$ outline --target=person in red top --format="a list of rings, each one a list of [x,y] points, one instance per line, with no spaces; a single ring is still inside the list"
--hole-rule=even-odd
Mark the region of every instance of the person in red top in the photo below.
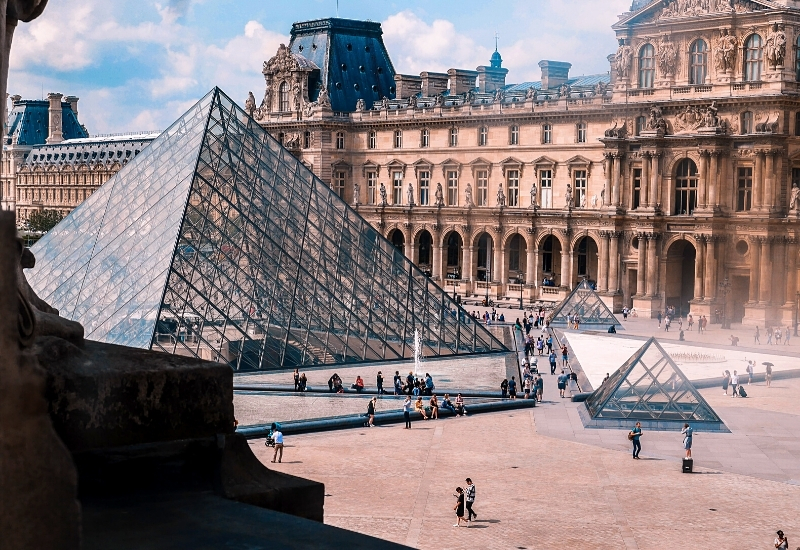
[[[363,379],[359,376],[358,375],[355,382],[352,386],[352,390],[353,389],[360,393],[364,388],[364,383]]]

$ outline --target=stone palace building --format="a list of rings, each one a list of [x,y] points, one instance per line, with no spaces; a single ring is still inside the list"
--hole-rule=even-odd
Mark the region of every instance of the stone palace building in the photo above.
[[[755,325],[795,323],[798,295],[800,142],[800,2],[793,0],[637,0],[613,27],[620,47],[608,57],[609,73],[573,78],[569,62],[541,61],[541,81],[509,84],[499,51],[485,67],[396,75],[377,23],[329,19],[294,24],[290,43],[263,65],[267,88],[260,104],[251,92],[245,107],[267,129],[443,287],[462,296],[556,301],[586,278],[615,310],[627,305],[651,316],[671,305],[681,312]]]

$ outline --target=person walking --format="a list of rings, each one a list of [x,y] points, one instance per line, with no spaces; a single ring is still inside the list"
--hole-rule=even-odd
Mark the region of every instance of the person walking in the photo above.
[[[275,449],[273,458],[271,462],[275,463],[277,457],[277,462],[281,463],[282,459],[284,444],[284,438],[282,433],[279,429],[276,423],[272,423],[271,426],[272,433],[275,444]]]
[[[759,326],[756,326],[755,328],[754,339],[754,344],[756,344],[760,345],[760,331]]]
[[[726,369],[723,373],[723,380],[722,384],[723,394],[727,396],[727,391],[730,383],[731,377],[730,372]]]
[[[555,351],[551,350],[550,354],[549,355],[549,361],[550,365],[551,375],[555,375],[555,373],[557,365],[557,357]]]
[[[524,399],[530,399],[532,385],[532,381],[531,378],[525,378],[523,385],[524,391]]]
[[[377,397],[373,397],[368,404],[367,414],[368,418],[367,427],[374,427],[374,420]]]
[[[473,507],[476,495],[476,489],[475,485],[470,478],[466,478],[467,487],[466,490],[466,504],[467,516],[466,521],[471,522],[473,517],[477,519],[477,513],[474,512]]]
[[[639,454],[641,450],[640,438],[642,435],[641,423],[637,422],[634,427],[629,434],[629,438],[632,442],[633,446],[633,459],[639,459]]]
[[[384,379],[382,373],[382,371],[378,371],[376,379],[378,394],[381,395],[386,393],[383,388]]]
[[[767,345],[772,345],[773,331],[772,327],[767,327],[766,331],[767,339]]]
[[[566,374],[565,370],[562,369],[562,373],[557,380],[557,384],[561,398],[565,398],[565,391],[567,382],[570,376]]]
[[[788,550],[789,548],[788,543],[788,539],[782,530],[778,530],[776,534],[777,536],[774,542],[774,547],[779,550]]]
[[[404,415],[405,425],[404,429],[411,429],[411,420],[410,416],[413,406],[411,401],[411,397],[407,395],[403,404],[403,409]]]
[[[739,378],[738,374],[736,370],[734,370],[730,383],[732,391],[732,396],[733,398],[737,397],[737,390],[739,383]]]
[[[562,359],[562,367],[566,367],[568,363],[569,352],[567,347],[566,344],[562,345],[561,349]]]
[[[784,345],[789,345],[791,336],[791,328],[787,325],[785,332]]]
[[[454,507],[457,517],[457,523],[452,526],[454,527],[460,527],[464,519],[465,499],[465,495],[463,490],[461,487],[457,487],[455,496],[457,497],[457,502]]]
[[[300,374],[298,369],[295,369],[294,374],[293,372],[294,384],[294,390],[295,392],[299,391],[300,383],[299,385],[300,378]]]
[[[535,386],[536,386],[536,395],[537,401],[541,403],[543,398],[543,385],[544,385],[542,376],[541,375],[537,375]]]
[[[767,364],[765,374],[766,386],[769,387],[771,386],[772,374],[772,366],[771,364]]]
[[[516,399],[517,387],[517,383],[514,376],[512,376],[510,382],[509,380],[508,385],[509,397],[512,399]]]
[[[754,373],[754,369],[755,363],[753,360],[749,360],[747,364],[746,371],[746,372],[748,376],[748,387],[752,382],[752,378]]]
[[[505,378],[501,383],[500,387],[501,391],[501,397],[504,399],[508,397],[508,391],[509,381]]]
[[[681,433],[684,437],[683,444],[686,451],[686,459],[692,459],[692,454],[691,450],[692,444],[693,430],[688,423],[685,423],[683,429]]]
[[[658,326],[660,329],[662,325],[662,321],[663,317],[661,311],[659,311],[657,316],[658,322]]]

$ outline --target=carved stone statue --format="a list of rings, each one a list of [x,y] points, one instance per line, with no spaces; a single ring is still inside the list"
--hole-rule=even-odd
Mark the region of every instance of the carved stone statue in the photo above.
[[[498,190],[497,197],[497,206],[502,207],[506,206],[506,198],[502,187],[501,186]]]
[[[465,191],[465,206],[469,207],[473,207],[473,203],[472,188],[471,183],[467,183]]]
[[[605,96],[608,88],[608,84],[602,81],[596,84],[594,90],[595,94],[599,96]]]
[[[771,30],[766,37],[764,50],[766,59],[772,67],[783,67],[786,51],[786,37],[784,27],[774,23]]]
[[[736,63],[736,54],[738,46],[737,40],[734,36],[730,35],[728,29],[722,28],[720,37],[716,40],[716,48],[715,57],[717,70],[724,73],[728,73],[733,71]]]
[[[570,184],[568,184],[567,187],[565,195],[565,204],[567,209],[570,209],[574,207],[572,189]]]
[[[567,84],[563,84],[559,89],[559,97],[569,97],[571,90],[570,86]]]
[[[409,181],[407,192],[407,203],[410,207],[415,205],[415,196],[413,184]]]
[[[380,206],[385,206],[388,204],[386,187],[385,186],[383,182],[382,183],[381,181],[379,190],[380,200]]]
[[[504,100],[505,96],[505,91],[501,88],[497,90],[496,89],[494,100],[497,102],[501,102]]]
[[[355,108],[357,112],[364,112],[366,109],[366,105],[365,100],[361,98],[357,100]]]
[[[435,206],[440,207],[444,206],[444,196],[442,187],[442,183],[437,183],[437,187],[435,193]]]
[[[581,208],[586,208],[587,206],[587,195],[584,193],[581,198],[580,205]]]
[[[249,116],[253,117],[256,110],[256,105],[255,98],[252,92],[248,92],[248,97],[245,102],[245,110]]]
[[[360,186],[358,183],[354,183],[353,186],[353,205],[358,206],[360,203]]]
[[[527,89],[526,94],[526,100],[534,100],[534,102],[537,98],[537,90],[533,87],[532,86]]]
[[[444,105],[444,97],[442,94],[438,94],[435,98],[435,106],[440,107]]]
[[[591,207],[593,208],[597,208],[599,200],[597,194],[596,194],[592,196],[591,201]]]
[[[665,120],[663,117],[661,109],[657,106],[652,106],[650,110],[650,114],[647,125],[648,130],[659,132],[666,133],[667,129],[667,125]]]
[[[704,126],[708,128],[718,128],[720,125],[720,120],[718,116],[718,109],[715,100],[708,108],[705,113],[704,120]]]
[[[800,209],[800,188],[796,182],[792,188],[789,206],[790,211],[794,212],[798,212]]]
[[[537,203],[538,191],[537,186],[534,182],[531,187],[530,196],[530,209],[536,210],[538,205]]]
[[[411,108],[416,108],[417,106],[417,99],[418,101],[417,95],[412,95],[412,96],[408,98],[408,107]]]
[[[627,45],[624,39],[620,39],[618,49],[615,55],[615,68],[617,75],[620,79],[626,79],[629,77],[629,73],[633,56],[633,50],[631,46]]]
[[[659,66],[661,73],[664,77],[670,77],[675,75],[677,66],[677,49],[674,43],[670,39],[668,35],[665,35],[662,39],[659,45],[658,56]]]
[[[323,86],[319,92],[318,98],[316,103],[320,106],[330,108],[331,104],[327,88]]]
[[[627,135],[627,127],[625,122],[623,122],[622,126],[618,126],[618,122],[615,120],[614,127],[610,128],[605,131],[605,137],[607,138],[624,139]]]

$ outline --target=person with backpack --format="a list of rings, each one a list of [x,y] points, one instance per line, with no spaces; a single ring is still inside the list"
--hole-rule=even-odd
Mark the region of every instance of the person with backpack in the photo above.
[[[788,542],[788,538],[784,534],[783,530],[777,530],[777,537],[774,542],[774,547],[779,550],[789,550]]]
[[[471,522],[473,517],[477,519],[477,513],[474,512],[473,507],[476,495],[476,489],[475,485],[470,478],[466,478],[467,487],[466,490],[466,506],[467,516],[466,521]]]
[[[637,422],[634,428],[629,432],[628,437],[632,442],[633,446],[633,459],[639,459],[639,454],[641,450],[640,438],[642,434],[641,423]]]
[[[505,378],[501,383],[500,387],[501,389],[501,397],[504,399],[508,397],[508,391],[509,381]]]

